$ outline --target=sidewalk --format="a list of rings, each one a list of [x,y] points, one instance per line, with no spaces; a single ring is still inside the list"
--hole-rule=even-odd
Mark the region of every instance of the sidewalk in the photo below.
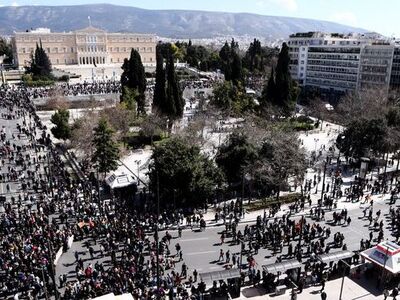
[[[384,299],[382,292],[378,291],[374,288],[374,283],[361,280],[350,279],[349,277],[345,277],[343,287],[342,300],[354,300],[358,299],[363,300],[367,300]],[[291,299],[291,290],[287,290],[284,295],[275,296],[274,294],[266,295],[265,296],[263,288],[244,287],[241,291],[241,297],[237,299],[245,300],[243,299],[260,300],[270,299],[279,300],[287,300]],[[339,299],[342,280],[341,278],[335,280],[326,282],[325,290],[328,300]],[[320,286],[314,286],[303,290],[303,293],[297,295],[297,300],[321,300]]]

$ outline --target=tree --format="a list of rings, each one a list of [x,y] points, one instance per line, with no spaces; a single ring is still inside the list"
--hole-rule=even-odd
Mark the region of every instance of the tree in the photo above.
[[[300,143],[297,136],[292,132],[283,132],[279,130],[272,130],[267,138],[263,142],[258,154],[258,158],[251,170],[255,180],[258,184],[258,188],[263,189],[273,189],[276,193],[277,198],[279,198],[280,191],[282,191],[288,184],[289,179],[291,179],[296,183],[301,184],[303,180],[306,169],[306,163],[304,150],[300,147]]]
[[[265,106],[269,103],[273,103],[276,96],[276,89],[275,78],[274,69],[272,69],[271,72],[267,85],[264,86],[260,100],[260,104],[261,106]]]
[[[275,73],[271,73],[270,79],[268,82],[267,87],[264,88],[265,91],[263,95],[261,103],[265,103],[269,102],[276,106],[280,108],[282,115],[289,116],[293,113],[299,92],[297,85],[292,79],[289,70],[289,64],[290,60],[289,53],[289,49],[286,43],[283,43],[282,48],[279,54],[277,65],[275,71]]]
[[[341,99],[336,109],[337,113],[337,118],[338,122],[346,125],[361,118],[369,120],[380,118],[385,118],[389,110],[392,105],[387,95],[386,91],[378,89],[369,89],[367,90],[363,90],[346,94],[346,96]]]
[[[385,119],[374,119],[370,120],[362,118],[361,119],[352,121],[346,128],[343,133],[339,134],[336,141],[336,144],[340,151],[347,157],[360,158],[364,156],[369,156],[370,151],[377,153],[384,151],[384,143],[387,132],[387,124]]]
[[[181,207],[203,207],[207,200],[211,198],[218,186],[222,184],[223,178],[222,174],[216,166],[205,156],[201,154],[200,149],[196,146],[185,143],[184,140],[175,137],[168,140],[157,146],[154,150],[149,168],[150,185],[153,192],[159,188],[160,197],[163,203],[170,203],[173,198],[176,200],[176,206]]]
[[[55,125],[51,130],[51,131],[55,138],[65,140],[69,139],[71,135],[71,129],[69,123],[68,124],[69,118],[69,111],[66,109],[59,109],[58,111],[51,116],[51,122]]]
[[[35,54],[31,54],[31,60],[30,67],[27,68],[27,73],[33,74],[32,75],[33,80],[48,80],[53,78],[52,72],[52,68],[50,60],[44,49],[43,49],[41,41],[40,40],[40,44],[36,44]]]
[[[253,110],[255,106],[255,104],[252,98],[246,94],[241,84],[237,85],[239,86],[234,85],[232,81],[225,81],[219,84],[214,87],[212,97],[210,103],[215,106],[221,109],[230,114],[239,115],[245,112]]]
[[[94,145],[91,141],[93,140],[94,130],[99,118],[97,111],[91,110],[86,110],[82,116],[76,120],[72,126],[71,131],[71,138],[70,136],[71,146],[77,151],[81,152],[83,159],[85,163],[89,164],[94,151]]]
[[[230,81],[231,79],[232,70],[231,67],[231,49],[227,41],[221,49],[219,53],[219,57],[221,62],[222,73],[223,71],[225,78],[226,81]]]
[[[114,130],[118,133],[120,138],[125,137],[128,133],[131,125],[135,118],[134,111],[127,109],[123,104],[118,104],[115,106],[106,108],[100,113],[101,117],[105,118]]]
[[[0,39],[0,56],[5,56],[4,60],[3,62],[7,64],[11,64],[13,60],[13,57],[12,48],[11,44],[6,41],[5,39],[1,38]]]
[[[136,89],[132,89],[126,86],[123,86],[122,88],[121,103],[125,108],[131,111],[139,111],[136,104],[139,96],[137,91]]]
[[[114,132],[109,125],[105,118],[100,118],[97,126],[94,130],[94,134],[92,142],[95,149],[92,158],[92,163],[96,164],[99,172],[104,173],[104,178],[108,172],[116,170],[118,168],[119,150],[117,145],[114,141]]]
[[[168,51],[165,48],[161,43],[157,47],[157,54],[156,81],[155,88],[153,106],[153,111],[157,111],[168,117],[168,129],[171,131],[174,121],[182,117],[185,104],[179,84],[179,80],[175,71],[174,58],[172,50]],[[167,51],[167,57],[166,70],[164,68],[164,61],[163,52]]]
[[[174,59],[171,51],[168,56],[166,68],[167,72],[166,93],[167,109],[167,113],[166,113],[169,118],[170,126],[172,126],[172,122],[177,119],[182,118],[185,103],[182,96],[182,92],[179,85],[179,81],[177,75],[175,71]]]
[[[256,161],[257,157],[257,147],[249,142],[247,137],[243,134],[239,132],[233,132],[229,137],[228,141],[220,147],[216,156],[216,163],[221,169],[224,173],[228,183],[232,185],[236,184],[241,181],[243,172]]]
[[[149,137],[150,139],[150,144],[153,145],[153,140],[155,136],[161,136],[162,133],[165,128],[166,121],[165,117],[161,116],[158,112],[153,112],[151,116],[148,116],[144,118],[140,125],[140,134],[144,137]]]
[[[145,70],[143,65],[141,59],[139,52],[132,48],[129,60],[125,59],[122,67],[123,71],[121,78],[122,93],[121,97],[121,101],[125,100],[124,94],[130,92],[131,94],[133,89],[138,92],[135,96],[135,101],[137,102],[137,106],[138,114],[145,114],[145,97],[146,83]]]
[[[164,66],[164,58],[162,54],[162,45],[160,42],[156,47],[156,78],[154,93],[153,104],[152,111],[158,111],[163,114],[166,110],[165,106],[166,104],[166,95],[165,91],[166,81],[166,76]]]

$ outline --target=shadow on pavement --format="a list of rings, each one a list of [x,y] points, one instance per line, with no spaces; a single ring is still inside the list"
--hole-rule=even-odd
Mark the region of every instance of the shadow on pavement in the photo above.
[[[382,295],[382,290],[376,288],[376,280],[369,280],[363,277],[359,279],[351,277],[347,277],[347,278],[367,291],[372,295],[373,295],[376,297]]]
[[[265,289],[256,287],[247,287],[242,290],[242,293],[243,297],[248,298],[256,297],[258,296],[262,296],[266,295]]]

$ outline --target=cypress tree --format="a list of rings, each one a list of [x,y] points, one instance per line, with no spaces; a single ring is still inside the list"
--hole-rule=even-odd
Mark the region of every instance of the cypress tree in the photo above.
[[[41,42],[36,44],[35,54],[31,55],[31,64],[27,71],[32,74],[34,80],[47,79],[52,79],[52,76],[53,77],[51,73],[52,69],[51,63],[47,55],[42,46],[42,42],[40,41]]]
[[[140,54],[134,49],[132,49],[131,54],[129,60],[125,59],[122,68],[124,70],[121,76],[121,82],[123,94],[121,98],[122,100],[124,97],[124,91],[126,91],[125,87],[137,91],[137,95],[135,99],[137,103],[137,107],[138,113],[145,114],[145,97],[146,83],[145,72],[144,67],[142,63]]]
[[[167,70],[167,80],[166,95],[166,99],[168,110],[167,114],[170,120],[169,125],[170,129],[172,126],[172,122],[177,119],[181,118],[183,116],[184,102],[180,88],[177,76],[175,71],[174,60],[171,50],[168,55],[167,64],[166,66]]]
[[[164,64],[164,59],[162,53],[162,45],[160,42],[156,47],[156,78],[154,94],[153,99],[153,111],[158,111],[163,114],[166,114],[167,110],[166,106],[166,95],[165,88],[166,84]]]
[[[285,114],[289,114],[294,107],[293,90],[292,92],[293,85],[291,77],[289,70],[290,57],[289,56],[289,49],[286,43],[283,43],[282,48],[279,55],[276,70],[276,74],[275,79],[276,89],[275,104],[283,108],[285,113]]]
[[[233,82],[234,85],[236,86],[240,85],[238,84],[243,81],[243,76],[242,61],[238,53],[237,54],[236,51],[232,53],[233,58],[232,59],[232,65],[231,69],[232,71],[231,78]]]
[[[266,103],[270,103],[275,104],[276,92],[275,75],[274,68],[272,68],[270,76],[268,82],[264,87],[261,98],[261,105],[265,105]]]

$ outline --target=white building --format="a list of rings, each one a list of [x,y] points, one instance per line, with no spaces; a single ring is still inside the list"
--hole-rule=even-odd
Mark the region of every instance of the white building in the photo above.
[[[391,82],[392,64],[397,45],[392,41],[375,34],[353,35],[331,34],[327,34],[319,32],[310,32],[308,33],[298,33],[290,36],[288,43],[290,59],[290,70],[292,77],[298,81],[301,86],[316,87],[326,91],[340,91],[344,92],[373,87],[377,87],[388,90]]]

